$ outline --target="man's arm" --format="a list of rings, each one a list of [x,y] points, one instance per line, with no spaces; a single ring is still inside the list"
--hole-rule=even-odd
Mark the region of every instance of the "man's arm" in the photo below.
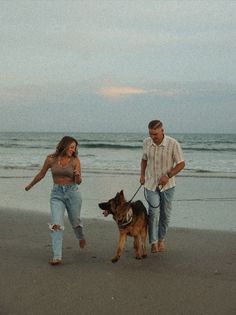
[[[184,169],[185,165],[185,162],[183,161],[177,164],[176,165],[175,167],[168,171],[167,176],[170,178],[177,175],[180,171]]]
[[[145,172],[147,165],[147,160],[142,159],[141,162],[141,167],[140,180],[140,184],[142,184],[142,186],[145,182]]]
[[[176,164],[176,166],[172,168],[172,169],[167,172],[168,173],[162,176],[161,177],[159,181],[159,183],[161,186],[165,186],[168,182],[170,178],[177,175],[185,166],[185,162],[183,161],[179,162],[181,163]]]

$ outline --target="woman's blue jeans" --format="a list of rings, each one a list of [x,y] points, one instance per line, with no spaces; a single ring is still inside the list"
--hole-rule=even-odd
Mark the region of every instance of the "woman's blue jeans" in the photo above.
[[[175,188],[174,187],[162,192],[158,190],[154,192],[146,189],[146,194],[149,205],[148,210],[149,219],[148,224],[149,241],[151,244],[157,242],[157,240],[164,240],[166,235],[169,223],[172,206],[172,202]]]
[[[82,199],[77,184],[61,185],[54,184],[53,188],[51,192],[50,202],[51,214],[51,222],[50,226],[52,241],[53,259],[62,259],[62,247],[64,224],[64,218],[65,210],[67,210],[69,220],[72,227],[74,231],[76,236],[79,240],[84,239],[83,228],[82,223],[80,219],[80,215],[82,203]]]

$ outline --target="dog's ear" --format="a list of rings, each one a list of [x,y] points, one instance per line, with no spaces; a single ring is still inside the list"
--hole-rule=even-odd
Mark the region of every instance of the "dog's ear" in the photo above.
[[[120,203],[121,202],[125,202],[125,198],[123,190],[121,190],[119,194]]]
[[[113,198],[119,198],[120,194],[120,192],[117,192],[115,197]]]
[[[107,203],[105,202],[101,203],[100,203],[97,205],[101,208],[99,209],[106,210],[107,210]]]
[[[119,198],[119,199],[125,196],[124,195],[123,190],[122,189],[119,193],[118,191],[115,197],[115,198]]]

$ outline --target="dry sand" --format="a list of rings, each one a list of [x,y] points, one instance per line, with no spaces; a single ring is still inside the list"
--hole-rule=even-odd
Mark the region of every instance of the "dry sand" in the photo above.
[[[46,224],[50,220],[48,215],[18,210],[0,208],[0,225],[1,236],[0,245],[1,256],[0,265],[1,278],[0,285],[0,315],[74,314],[85,315],[110,314],[114,315],[129,314],[170,315],[174,314],[219,315],[236,315],[236,233],[174,228],[170,228],[167,241],[168,249],[167,253],[150,254],[150,246],[148,258],[140,261],[134,259],[131,237],[127,242],[124,253],[119,262],[112,264],[110,259],[114,253],[118,238],[118,231],[114,222],[94,219],[85,219],[87,248],[81,251],[67,220],[64,240],[63,259],[63,265],[54,267],[48,265],[48,260],[51,256],[50,235]]]

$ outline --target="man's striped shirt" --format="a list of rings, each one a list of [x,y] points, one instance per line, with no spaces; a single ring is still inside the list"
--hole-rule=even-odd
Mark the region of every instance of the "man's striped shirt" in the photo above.
[[[143,154],[142,159],[147,161],[147,166],[145,172],[145,188],[152,191],[156,191],[158,186],[159,180],[162,175],[166,175],[175,165],[180,163],[180,162],[184,161],[182,150],[178,141],[168,136],[164,135],[163,141],[160,145],[156,145],[150,137],[146,138],[143,143]],[[166,190],[175,186],[176,184],[174,175],[163,188],[162,191]]]

